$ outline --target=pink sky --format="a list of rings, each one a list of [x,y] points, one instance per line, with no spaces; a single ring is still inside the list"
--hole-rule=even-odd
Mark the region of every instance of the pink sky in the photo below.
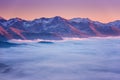
[[[93,20],[104,22],[109,22],[115,20],[120,20],[120,0],[0,0],[0,16],[5,18],[7,19],[11,18],[18,17],[29,20],[36,19],[34,18],[47,17],[60,16],[65,18],[68,19],[75,17],[88,18],[92,19]]]

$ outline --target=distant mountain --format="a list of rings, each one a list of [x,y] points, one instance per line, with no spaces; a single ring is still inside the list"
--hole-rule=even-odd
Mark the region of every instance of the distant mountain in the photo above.
[[[91,37],[96,36],[100,37],[111,36],[119,36],[120,34],[120,20],[118,20],[113,22],[107,23],[103,23],[95,21],[93,21],[87,18],[75,18],[68,20],[63,18],[59,16],[55,16],[57,17],[48,18],[42,17],[44,18],[35,19],[31,21],[24,20],[19,18],[14,18],[7,20],[1,17],[0,18],[0,39],[1,41],[5,40],[14,39],[23,39],[23,40],[27,39],[31,40],[36,39],[56,40],[62,40],[64,36],[65,37],[80,37],[78,38],[87,37]]]

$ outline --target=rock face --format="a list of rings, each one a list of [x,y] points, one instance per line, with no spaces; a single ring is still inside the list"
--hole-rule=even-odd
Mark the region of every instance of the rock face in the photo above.
[[[44,18],[37,19],[30,21],[25,20],[18,18],[14,18],[7,20],[3,18],[0,18],[0,40],[3,41],[11,39],[21,39],[25,40],[27,39],[31,40],[36,39],[56,40],[62,40],[63,37],[88,37],[97,36],[101,37],[106,36],[119,36],[120,34],[120,21],[118,20],[113,22],[107,23],[106,24],[95,21],[93,21],[87,18],[75,18],[68,20],[58,16],[51,18]]]

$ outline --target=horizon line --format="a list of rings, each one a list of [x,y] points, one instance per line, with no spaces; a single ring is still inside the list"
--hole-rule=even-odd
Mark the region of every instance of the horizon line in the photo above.
[[[92,21],[99,22],[105,24],[112,22],[119,21],[120,19],[117,19],[106,22],[103,22],[98,20],[94,20],[90,18],[86,17],[74,17],[67,19],[69,18],[65,18],[61,16],[56,16],[48,17],[42,16],[44,17],[39,17],[31,19],[27,19],[19,17],[15,16],[17,17],[6,18],[2,16],[0,16],[0,20],[1,18],[7,20],[8,20],[16,18],[23,20],[30,21],[32,21],[36,19],[47,18],[62,17],[61,18],[68,20],[75,19],[75,18],[88,19]]]

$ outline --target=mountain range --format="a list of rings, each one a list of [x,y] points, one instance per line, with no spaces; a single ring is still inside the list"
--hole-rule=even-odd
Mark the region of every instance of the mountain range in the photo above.
[[[103,23],[96,21],[91,20],[87,18],[80,18],[66,19],[59,16],[54,16],[56,17],[49,18],[45,18],[45,17],[37,19],[31,20],[32,21],[26,20],[24,20],[20,18],[12,18],[8,20],[4,19],[5,18],[0,17],[0,41],[4,41],[12,39],[32,40],[37,39],[54,40],[61,40],[65,37],[70,37],[70,38],[74,37],[78,38],[91,37],[100,37],[115,36],[119,36],[120,34],[120,20],[118,20],[111,22],[107,23]]]

